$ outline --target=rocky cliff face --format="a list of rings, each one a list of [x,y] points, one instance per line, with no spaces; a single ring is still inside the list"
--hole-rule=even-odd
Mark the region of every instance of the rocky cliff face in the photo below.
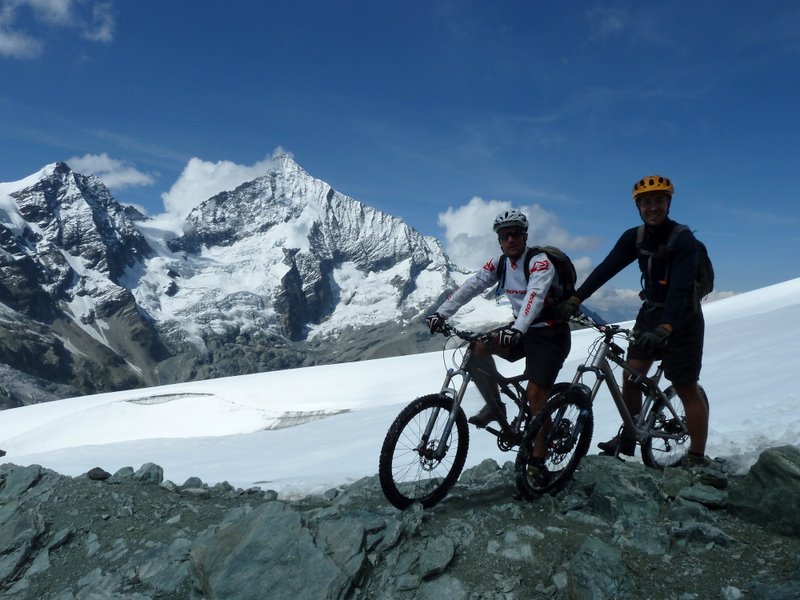
[[[663,473],[608,457],[586,456],[573,482],[563,492],[527,503],[513,499],[513,466],[487,461],[467,471],[444,502],[424,512],[418,504],[401,513],[384,501],[376,476],[315,496],[288,501],[262,489],[237,490],[224,483],[210,487],[194,477],[179,485],[163,480],[161,468],[151,464],[110,475],[99,468],[73,480],[35,466],[0,465],[0,596],[10,599],[136,598],[245,600],[266,598],[472,599],[483,598],[629,599],[654,598],[790,599],[800,597],[800,449],[787,446],[766,451],[745,477],[731,476],[722,463],[696,470],[668,469]]]
[[[15,372],[14,385],[0,389],[0,406],[15,406],[67,390],[77,394],[412,352],[425,347],[426,337],[408,325],[418,322],[463,277],[435,240],[427,239],[400,220],[343,195],[306,173],[289,156],[282,156],[274,170],[238,188],[201,201],[185,220],[183,235],[168,237],[155,233],[144,216],[119,204],[98,179],[77,174],[59,162],[15,184],[0,184],[0,314],[10,325],[0,332],[0,360]],[[42,395],[23,396],[14,392],[24,379],[41,382]],[[344,346],[335,342],[340,338],[355,342]]]
[[[0,203],[0,307],[8,325],[0,330],[0,359],[6,366],[49,383],[56,394],[60,386],[84,392],[139,386],[156,381],[148,374],[159,355],[159,343],[151,322],[139,309],[131,292],[121,281],[125,271],[138,268],[151,249],[125,212],[99,180],[73,173],[65,163],[55,163],[11,189],[4,185],[5,196]],[[4,401],[13,405],[26,403],[27,398],[8,395]],[[140,361],[143,355],[151,358],[149,363]]]

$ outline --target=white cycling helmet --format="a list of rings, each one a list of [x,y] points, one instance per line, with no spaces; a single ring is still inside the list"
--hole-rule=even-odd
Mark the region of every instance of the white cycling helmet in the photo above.
[[[493,226],[495,233],[499,232],[500,229],[510,227],[518,227],[526,231],[528,230],[528,219],[523,213],[515,209],[512,209],[501,213],[495,218]]]

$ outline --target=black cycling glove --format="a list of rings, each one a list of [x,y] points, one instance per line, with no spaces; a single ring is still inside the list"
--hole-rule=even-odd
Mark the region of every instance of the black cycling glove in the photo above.
[[[434,334],[441,330],[445,324],[446,318],[442,316],[439,313],[435,313],[426,317],[426,325],[429,327],[431,334]]]

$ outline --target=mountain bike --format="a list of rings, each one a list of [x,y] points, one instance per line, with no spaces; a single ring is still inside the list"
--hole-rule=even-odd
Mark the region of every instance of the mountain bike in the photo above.
[[[467,419],[461,405],[472,376],[466,370],[478,342],[494,344],[499,328],[483,333],[463,332],[446,323],[440,332],[448,339],[459,338],[459,342],[452,355],[453,365],[447,370],[440,392],[417,398],[402,410],[389,428],[382,445],[379,462],[379,478],[382,489],[389,502],[401,510],[418,501],[427,509],[442,500],[457,480],[464,466],[469,446],[469,432]],[[529,406],[524,383],[528,378],[525,374],[508,378],[498,374],[496,380],[502,394],[510,398],[517,411],[510,422],[498,407],[488,404],[496,414],[498,428],[488,424],[485,430],[496,437],[498,447],[503,451],[510,451],[521,443],[530,417]],[[447,341],[443,352],[449,351]],[[459,350],[463,352],[458,360]]]
[[[526,429],[515,463],[516,487],[523,498],[534,499],[545,493],[554,493],[566,484],[588,451],[593,430],[593,402],[602,385],[606,384],[623,422],[620,432],[625,428],[632,433],[641,448],[642,461],[646,466],[661,469],[678,465],[688,452],[689,435],[682,401],[675,402],[677,395],[672,385],[662,391],[660,384],[663,373],[662,363],[658,364],[655,373],[650,377],[637,371],[624,359],[625,352],[614,339],[633,341],[637,333],[617,325],[601,325],[581,314],[572,321],[596,329],[600,334],[590,348],[586,362],[578,366],[572,382],[555,384],[544,408],[535,415]],[[631,415],[624,402],[621,390],[614,375],[612,365],[620,367],[642,391],[643,403],[639,415]],[[541,459],[534,459],[532,453],[536,436],[544,430],[544,469],[541,468]],[[592,388],[582,382],[585,376],[594,376]],[[708,399],[705,391],[700,387],[701,396],[708,407]]]

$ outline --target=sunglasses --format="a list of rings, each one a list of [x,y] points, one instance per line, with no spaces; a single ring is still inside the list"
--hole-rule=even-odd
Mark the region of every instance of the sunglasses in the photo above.
[[[511,230],[507,231],[502,231],[498,233],[498,240],[503,241],[509,239],[516,239],[522,237],[525,233],[521,230]]]

